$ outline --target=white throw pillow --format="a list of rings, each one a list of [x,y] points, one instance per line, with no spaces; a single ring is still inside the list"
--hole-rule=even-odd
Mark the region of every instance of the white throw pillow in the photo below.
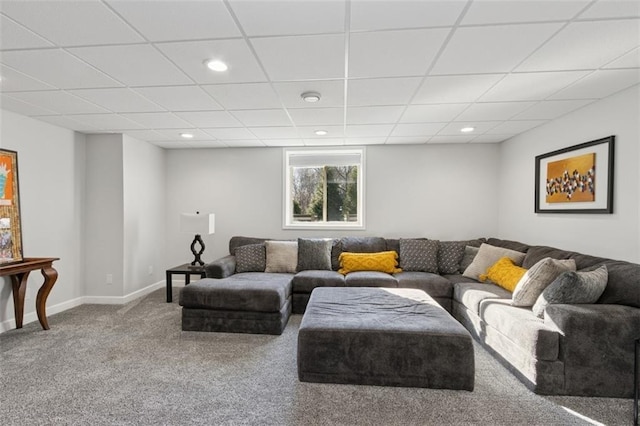
[[[520,280],[517,284],[513,292],[511,305],[516,306],[533,306],[546,287],[548,287],[561,273],[569,271],[576,271],[576,265],[575,260],[571,259],[565,260],[559,260],[546,257],[541,260],[531,267]]]
[[[503,257],[507,257],[511,259],[516,266],[521,266],[525,256],[525,253],[523,253],[508,249],[494,246],[484,243],[483,243],[473,261],[464,271],[463,276],[479,280],[479,276],[486,273],[487,269],[490,267]]]
[[[266,265],[265,272],[270,273],[296,273],[298,258],[298,246],[297,241],[265,241],[266,253]]]

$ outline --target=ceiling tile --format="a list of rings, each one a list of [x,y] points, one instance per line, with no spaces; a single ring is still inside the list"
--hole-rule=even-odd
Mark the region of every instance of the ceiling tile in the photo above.
[[[193,142],[188,142],[189,146],[193,148],[224,148],[228,147],[228,144],[227,144],[222,141],[191,141]]]
[[[488,134],[517,134],[526,131],[543,124],[547,122],[546,120],[512,120],[500,124],[487,131]]]
[[[398,105],[404,105],[409,101],[422,80],[420,77],[406,77],[399,78],[348,80],[348,91],[347,104],[357,106]]]
[[[232,84],[210,85],[202,86],[204,90],[213,96],[215,100],[228,110],[245,109],[262,109],[281,108],[281,103],[273,89],[269,83],[247,83],[243,84]]]
[[[340,146],[344,145],[344,138],[328,138],[326,139],[304,139],[305,146],[325,146],[329,147],[334,146]]]
[[[238,147],[264,147],[265,145],[262,141],[255,139],[250,139],[248,140],[225,140],[221,141],[231,148]]]
[[[349,107],[347,110],[347,124],[388,124],[397,122],[405,109],[405,106],[373,106],[369,107]]]
[[[44,50],[4,51],[0,57],[1,62],[33,78],[62,89],[108,87],[117,87],[122,85],[104,74],[61,49],[48,49]]]
[[[611,68],[640,68],[640,48],[637,48],[607,64],[604,68],[608,69]]]
[[[453,122],[448,124],[441,129],[438,133],[439,136],[461,136],[461,129],[465,127],[473,127],[474,131],[469,135],[471,136],[480,134],[484,133],[497,125],[501,123],[501,121],[468,121],[464,122]]]
[[[476,103],[472,105],[457,117],[455,120],[459,122],[462,121],[494,121],[507,120],[535,104],[534,102],[493,102],[491,103]]]
[[[391,132],[394,128],[394,124],[374,124],[372,125],[350,125],[346,126],[346,136],[352,138],[379,137],[385,137],[389,136]]]
[[[168,43],[161,43],[156,45],[164,54],[177,64],[194,80],[200,84],[255,82],[262,82],[267,80],[259,64],[243,39],[231,39],[227,40],[215,40]],[[224,61],[228,65],[228,70],[223,72],[216,72],[209,70],[203,62],[210,59],[216,59]]]
[[[161,148],[172,149],[180,149],[191,148],[193,147],[184,141],[151,141],[152,144]],[[222,146],[224,145],[219,145]]]
[[[330,139],[341,138],[345,136],[343,126],[338,126],[325,125],[321,126],[302,126],[297,128],[301,137],[306,140],[311,139]],[[317,130],[324,130],[328,132],[327,135],[316,135],[315,132]]]
[[[412,136],[410,137],[389,137],[386,142],[386,144],[425,144],[432,136]]]
[[[580,108],[592,102],[592,100],[560,100],[558,101],[543,101],[538,103],[532,107],[515,116],[514,119],[530,120],[545,119],[554,119],[572,111]]]
[[[268,139],[293,139],[300,138],[298,131],[295,127],[286,127],[283,126],[279,127],[257,127],[251,128],[251,132],[259,138],[263,140]]]
[[[198,86],[172,86],[170,87],[156,87],[138,88],[134,90],[165,108],[172,111],[190,111],[219,110],[223,108]]]
[[[345,74],[345,41],[343,33],[334,35],[325,35],[290,37],[257,38],[251,40],[255,50],[268,75],[272,81],[289,81],[313,79],[325,79],[343,78]]]
[[[423,30],[388,31],[361,33],[355,33],[350,35],[349,58],[349,78],[355,77],[420,76],[425,74],[450,30],[446,29],[427,29]]]
[[[37,105],[55,112],[59,114],[74,114],[105,113],[109,111],[64,91],[33,91],[29,92],[24,92],[12,93],[11,97],[33,105]]]
[[[471,141],[474,136],[466,135],[437,135],[429,138],[428,144],[442,144],[463,143],[467,143]]]
[[[353,31],[387,29],[414,28],[437,26],[453,26],[466,4],[465,0],[432,1],[399,0],[389,1],[351,0],[351,14],[350,29]]]
[[[398,136],[430,136],[435,135],[444,127],[446,123],[420,123],[416,124],[397,124],[391,135],[395,137]]]
[[[290,108],[305,108],[328,107],[334,107],[343,106],[344,102],[345,79],[338,80],[322,80],[291,82],[283,82],[273,83],[274,88],[280,97],[285,107]],[[320,102],[315,103],[310,103],[303,101],[301,95],[306,92],[318,92],[321,96]]]
[[[217,139],[222,140],[239,140],[258,139],[253,133],[248,130],[244,128],[213,128],[211,129],[204,129],[205,132],[210,135]]]
[[[112,129],[127,130],[142,129],[143,127],[140,123],[134,122],[119,114],[85,114],[81,115],[69,115],[68,118],[78,121],[86,125],[94,128],[108,130]]]
[[[550,99],[597,99],[605,97],[631,86],[640,82],[640,69],[625,69],[621,70],[605,70],[597,71],[578,81],[572,85],[550,97]]]
[[[344,108],[303,108],[301,109],[292,109],[288,110],[290,116],[296,126],[313,125],[340,125],[344,124]]]
[[[150,45],[108,46],[73,48],[69,51],[112,77],[129,86],[179,85],[193,83],[190,79],[155,49]]]
[[[149,113],[132,113],[120,114],[124,117],[138,123],[142,124],[144,127],[154,129],[170,129],[191,128],[192,126],[187,122],[181,119],[174,114],[167,112],[151,112]]]
[[[38,80],[32,78],[26,75],[16,71],[11,68],[0,65],[0,92],[22,91],[54,89],[56,88]]]
[[[445,76],[433,76],[427,77],[415,95],[412,104],[449,103],[459,103],[472,102],[476,100],[502,78],[505,74],[489,74],[485,75]]]
[[[262,141],[266,146],[273,147],[277,147],[298,146],[304,146],[304,139],[266,139]]]
[[[452,120],[470,105],[466,103],[460,103],[458,104],[448,104],[426,105],[414,105],[408,106],[401,119],[400,122],[407,123],[447,122]]]
[[[6,17],[7,16],[0,15],[0,49],[24,49],[44,47],[49,47],[53,44],[28,29]]]
[[[176,112],[177,116],[189,122],[197,127],[204,128],[231,127],[242,127],[243,125],[227,111],[200,111],[196,112]]]
[[[385,144],[387,140],[387,137],[368,137],[360,138],[348,137],[344,139],[345,145],[357,145],[361,146],[370,145],[378,145]]]
[[[157,131],[153,130],[124,130],[121,132],[135,139],[145,141],[162,141],[167,139],[166,136]]]
[[[561,71],[559,72],[549,72],[529,73],[509,74],[482,96],[478,99],[483,102],[502,101],[513,101],[542,100],[546,98],[588,74],[590,71]]]
[[[504,141],[514,136],[515,133],[511,134],[499,134],[493,135],[487,134],[478,136],[471,141],[471,143],[499,143]]]
[[[155,131],[162,136],[164,140],[184,140],[190,142],[200,140],[212,140],[212,136],[203,130],[190,128],[181,128],[183,129],[160,130]],[[191,138],[184,138],[180,135],[184,133],[188,133],[194,136]]]
[[[171,1],[165,0],[153,3],[153,7],[149,7],[149,1],[115,1],[109,0],[108,4],[113,8],[128,22],[133,25],[150,41],[170,41],[192,39],[198,39],[236,37],[241,35],[235,23],[224,4],[222,0],[194,1]]]
[[[566,27],[541,48],[528,58],[518,67],[517,71],[538,71],[572,69],[596,69],[624,54],[638,45],[640,38],[640,20],[599,21],[587,22],[573,22]]]
[[[286,113],[283,109],[269,109],[267,110],[246,110],[230,111],[230,113],[246,126],[254,126],[258,127],[263,126],[286,126],[291,125],[291,121]]]
[[[467,11],[461,23],[463,25],[487,24],[525,22],[568,20],[572,18],[589,4],[589,0],[553,1],[546,0],[526,1],[517,1],[475,0]]]
[[[87,125],[71,119],[66,116],[60,115],[53,115],[51,116],[39,116],[35,118],[41,121],[45,122],[61,127],[76,131],[83,132],[95,132],[102,131],[94,127]]]
[[[636,0],[600,0],[578,17],[581,19],[606,18],[640,17],[640,3]]]
[[[441,74],[495,73],[511,71],[555,32],[560,28],[561,24],[530,24],[468,27],[458,28],[450,40],[430,74]]]
[[[6,1],[2,3],[2,12],[51,41],[62,46],[131,43],[144,41],[135,31],[101,2],[97,0],[85,0],[83,1]]]
[[[237,18],[245,32],[248,36],[259,36],[305,34],[315,34],[337,32],[343,32],[345,25],[344,19],[345,9],[345,0],[327,0],[307,0],[303,1],[289,0],[252,1],[244,0],[230,0],[230,4]]]
[[[41,107],[30,104],[14,98],[6,94],[0,94],[0,108],[15,112],[24,115],[29,116],[46,115],[55,114],[55,112]]]
[[[158,105],[152,102],[130,89],[126,88],[105,88],[103,89],[87,89],[71,90],[70,92],[105,108],[113,112],[119,113],[132,112],[154,112],[163,111],[164,109]]]

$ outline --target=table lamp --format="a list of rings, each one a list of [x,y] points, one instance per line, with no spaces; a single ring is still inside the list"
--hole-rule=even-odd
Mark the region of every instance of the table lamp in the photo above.
[[[195,234],[194,240],[191,244],[190,249],[194,256],[194,259],[191,263],[192,266],[198,265],[203,267],[204,263],[201,259],[201,256],[205,249],[205,245],[200,235],[208,235],[214,233],[215,223],[215,214],[200,214],[200,212],[196,212],[195,214],[187,213],[181,213],[180,218],[180,228],[181,232],[187,232]],[[199,251],[196,251],[196,246],[197,244],[201,245]]]

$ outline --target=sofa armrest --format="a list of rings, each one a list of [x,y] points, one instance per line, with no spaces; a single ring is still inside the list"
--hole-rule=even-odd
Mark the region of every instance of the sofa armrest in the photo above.
[[[634,341],[640,337],[640,309],[628,306],[600,304],[566,305],[549,305],[545,312],[545,324],[556,328],[561,332],[560,349],[560,359],[565,365],[565,391],[569,394],[579,395],[619,397],[631,397],[633,393],[633,383]]]
[[[236,259],[234,255],[228,255],[205,265],[205,272],[207,278],[225,278],[234,274],[236,267]]]

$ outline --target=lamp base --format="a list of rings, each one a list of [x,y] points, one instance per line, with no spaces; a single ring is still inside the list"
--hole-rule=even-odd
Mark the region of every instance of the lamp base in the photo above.
[[[205,245],[200,235],[196,234],[192,243],[190,247],[191,251],[194,256],[194,260],[191,263],[192,266],[197,264],[203,267],[204,263],[201,259],[201,256],[205,249]],[[196,244],[200,245],[199,251],[196,251]]]

